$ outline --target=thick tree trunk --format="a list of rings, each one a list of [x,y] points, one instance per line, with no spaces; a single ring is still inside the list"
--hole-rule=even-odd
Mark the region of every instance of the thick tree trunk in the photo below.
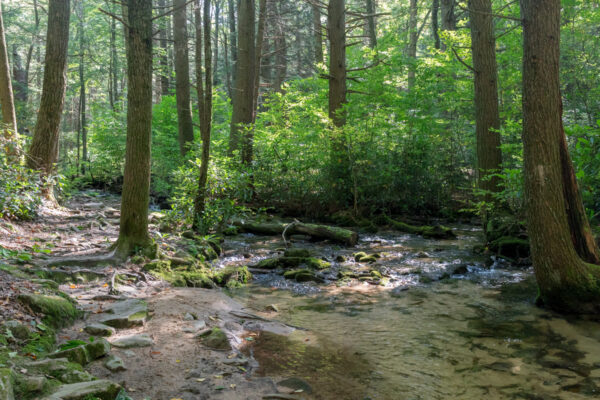
[[[192,228],[197,231],[200,227],[200,222],[205,209],[207,186],[208,172],[208,168],[210,160],[210,147],[212,116],[212,70],[211,27],[210,0],[204,0],[203,17],[203,34],[200,22],[200,0],[197,0],[195,11],[196,19],[196,76],[198,91],[199,107],[200,127],[202,143],[202,154],[198,185],[198,191],[196,195],[194,206],[194,219]],[[202,68],[202,46],[204,46],[204,52],[205,56],[204,65],[205,72],[203,85]],[[204,41],[202,44],[202,37],[204,37]]]
[[[498,102],[498,79],[496,57],[495,38],[493,29],[492,5],[491,0],[469,0],[473,65],[475,72],[474,82],[477,150],[478,187],[485,192],[483,199],[487,202],[494,202],[493,194],[501,191],[498,178],[494,176],[501,169],[502,157],[500,146],[500,120]]]
[[[441,31],[455,31],[456,29],[455,3],[455,0],[441,0]],[[441,48],[444,52],[446,49],[446,45],[443,41],[441,44]]]
[[[418,0],[410,0],[409,13],[409,36],[408,55],[410,62],[408,73],[408,88],[411,92],[415,84],[416,66],[417,45],[418,39],[418,28],[417,24],[418,12]]]
[[[67,55],[69,35],[70,5],[70,0],[50,0],[48,7],[48,24],[46,44],[45,64],[42,93],[37,120],[27,162],[29,167],[40,171],[45,175],[51,175],[58,156],[58,148],[60,125],[66,87],[66,77]],[[46,196],[51,198],[51,188],[46,188]]]
[[[236,68],[236,78],[233,102],[233,110],[229,142],[229,153],[230,155],[237,151],[241,150],[243,164],[247,161],[244,149],[251,149],[251,144],[247,142],[247,137],[246,133],[253,121],[253,101],[255,70],[255,4],[254,0],[240,0],[238,10],[238,58]],[[242,146],[239,145],[242,138],[243,133],[243,141]]]
[[[0,1],[0,104],[2,111],[3,132],[5,141],[5,152],[8,162],[13,163],[17,163],[21,162],[21,157],[14,102],[12,84],[10,73],[10,69],[8,57],[8,51],[6,45],[1,5]]]
[[[313,21],[314,53],[315,63],[320,64],[324,62],[323,47],[323,31],[321,21],[321,13],[320,8],[317,4],[312,4]]]
[[[167,34],[166,29],[162,28],[159,33],[159,43],[161,50],[159,61],[160,69],[160,92],[163,97],[169,95],[169,74],[168,55]],[[158,4],[161,9],[167,6],[165,0],[159,0]]]
[[[148,213],[149,199],[151,150],[152,102],[152,2],[147,0],[127,0],[127,19],[128,23],[126,39],[128,85],[127,100],[127,132],[126,155],[122,196],[120,226],[119,237],[116,244],[116,254],[122,257],[130,255],[137,249],[147,249],[150,245],[150,238],[148,232]]]
[[[367,35],[369,39],[369,45],[373,50],[377,45],[376,22],[375,16],[376,12],[376,7],[375,0],[366,0],[367,25]]]
[[[188,54],[187,31],[187,0],[174,0],[173,4],[175,8],[173,15],[175,58],[176,88],[176,97],[178,121],[178,137],[181,156],[186,155],[190,145],[194,141],[193,124],[191,114],[190,95],[189,58]]]
[[[432,36],[434,40],[434,45],[435,49],[440,49],[441,46],[439,32],[439,0],[433,0],[432,4],[431,21],[431,26]]]
[[[570,232],[561,155],[562,121],[559,82],[560,34],[560,0],[521,0],[521,13],[523,17],[524,35],[523,92],[523,127],[525,188],[528,222],[533,263],[539,289],[540,299],[545,305],[560,311],[576,313],[600,313],[600,266],[585,263],[576,252]]]

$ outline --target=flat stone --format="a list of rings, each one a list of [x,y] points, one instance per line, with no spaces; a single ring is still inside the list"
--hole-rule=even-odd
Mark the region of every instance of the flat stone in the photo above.
[[[14,400],[14,395],[12,381],[12,371],[7,368],[0,368],[0,399],[5,400]]]
[[[116,303],[106,311],[107,315],[100,320],[101,323],[116,328],[128,328],[143,325],[145,322],[148,314],[147,305],[145,301],[137,299],[127,299],[129,300],[121,301]]]
[[[279,392],[291,394],[300,391],[303,393],[310,394],[312,393],[312,388],[307,382],[302,379],[294,377],[290,377],[292,378],[285,379],[277,383],[277,389]]]
[[[48,355],[49,358],[66,358],[68,361],[79,364],[83,366],[87,364],[91,360],[86,349],[85,345],[79,346],[61,351]]]
[[[95,380],[97,381],[86,382],[64,385],[59,387],[56,392],[55,392],[44,400],[83,400],[87,398],[95,397],[104,400],[114,400],[121,389],[121,387],[117,384],[107,380]]]
[[[42,360],[29,362],[24,365],[28,370],[38,371],[48,375],[52,375],[57,372],[66,371],[68,368],[69,361],[65,358],[47,358]]]
[[[96,340],[86,345],[86,349],[88,353],[90,361],[100,358],[106,355],[110,352],[111,346],[109,342],[105,339],[101,338]]]
[[[44,376],[30,376],[20,375],[17,380],[17,383],[20,387],[22,392],[38,392],[42,391],[47,380]]]
[[[71,369],[58,376],[58,379],[62,382],[66,384],[70,384],[83,382],[87,382],[97,379],[87,372],[81,370]]]
[[[104,324],[98,323],[94,323],[85,327],[84,330],[87,333],[91,335],[98,336],[103,336],[107,337],[111,336],[116,333],[116,329],[112,327]]]
[[[112,344],[114,347],[123,348],[128,348],[145,347],[152,346],[155,342],[147,335],[144,334],[140,335],[133,335],[119,338],[113,341]]]
[[[183,332],[188,333],[197,333],[207,327],[206,322],[203,320],[198,320],[200,321],[195,321],[189,325],[188,325],[183,328]]]
[[[108,358],[104,364],[104,365],[108,370],[112,372],[117,372],[124,371],[128,368],[126,368],[122,359],[114,355],[112,355],[108,357]]]

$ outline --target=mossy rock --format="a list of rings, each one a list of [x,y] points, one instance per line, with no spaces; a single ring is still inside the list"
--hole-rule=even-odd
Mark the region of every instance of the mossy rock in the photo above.
[[[15,378],[15,391],[17,394],[18,398],[23,398],[33,396],[38,393],[42,392],[47,386],[48,380],[43,376],[30,376],[17,374]],[[4,399],[3,398],[0,394],[0,399]]]
[[[485,226],[485,234],[488,242],[493,242],[503,237],[521,237],[526,231],[525,225],[512,215],[504,214],[498,214],[490,217]]]
[[[317,277],[313,271],[306,269],[296,269],[294,270],[286,271],[283,278],[296,280],[298,282],[309,282],[309,281],[321,283],[324,282],[322,278]]]
[[[360,275],[356,273],[356,271],[349,269],[343,269],[338,271],[338,277],[340,280],[353,279],[358,279]]]
[[[95,360],[104,356],[108,354],[111,350],[111,346],[109,342],[103,338],[99,338],[94,340],[93,342],[89,343],[85,346],[89,356],[89,360]]]
[[[171,270],[171,262],[168,260],[154,260],[144,265],[143,270],[143,271],[150,272],[156,272],[161,273],[170,272]]]
[[[67,359],[70,362],[79,364],[83,366],[87,365],[91,360],[91,359],[84,344],[76,347],[64,350],[48,355],[49,358]]]
[[[361,258],[369,256],[364,252],[358,252],[353,254],[354,260],[358,262]]]
[[[5,368],[0,368],[0,399],[5,400],[14,400],[13,380],[13,373],[11,369]]]
[[[203,344],[208,347],[215,350],[220,350],[224,351],[231,350],[231,346],[225,333],[219,327],[214,327],[204,335],[201,339]]]
[[[264,259],[259,261],[258,263],[253,266],[254,268],[272,270],[276,269],[280,267],[280,258],[267,258],[269,259]]]
[[[370,273],[371,277],[375,278],[376,279],[382,279],[383,277],[381,273],[379,271],[375,270],[371,270]]]
[[[457,238],[452,229],[441,225],[436,225],[434,226],[426,226],[422,227],[422,231],[421,234],[424,238],[429,239],[452,239]]]
[[[44,400],[87,400],[91,399],[108,400],[114,400],[121,390],[121,387],[117,384],[107,380],[95,380],[97,381],[84,382],[65,385],[61,386],[52,394]]]
[[[310,251],[306,249],[302,249],[296,248],[298,249],[291,248],[293,249],[289,249],[284,252],[284,257],[292,257],[307,258],[311,256]]]
[[[514,237],[506,236],[499,238],[489,244],[489,249],[498,255],[513,259],[525,258],[530,256],[530,245],[528,240],[518,238]]]
[[[237,227],[230,225],[231,226],[227,226],[222,232],[223,235],[228,236],[234,236],[239,234],[239,231]]]
[[[305,264],[310,268],[319,270],[323,270],[331,267],[331,263],[327,261],[317,258],[313,257],[309,257],[305,259],[304,264]]]
[[[63,327],[73,322],[80,314],[72,302],[63,297],[55,295],[23,294],[18,296],[18,301],[28,306],[34,311],[45,315],[45,322],[49,325],[56,327]]]
[[[212,276],[213,282],[220,286],[229,288],[233,288],[240,287],[249,282],[252,278],[252,274],[249,272],[247,267],[238,267],[232,266],[219,270],[215,271]]]

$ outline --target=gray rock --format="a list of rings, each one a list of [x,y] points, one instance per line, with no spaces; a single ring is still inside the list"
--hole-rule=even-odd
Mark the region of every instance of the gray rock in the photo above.
[[[281,381],[277,383],[277,391],[284,393],[288,393],[288,394],[300,391],[303,393],[310,394],[312,393],[312,388],[307,382],[302,379],[296,377],[292,377]]]
[[[98,323],[94,323],[85,327],[84,330],[87,333],[91,335],[108,337],[113,335],[117,331],[112,327],[104,324]]]
[[[130,358],[136,356],[136,353],[130,350],[126,350],[125,352],[124,350],[124,355]]]
[[[19,375],[17,378],[17,383],[20,388],[22,392],[30,393],[31,392],[38,392],[42,391],[47,380],[44,376],[31,376]]]
[[[122,359],[114,355],[110,355],[104,364],[105,367],[112,372],[117,372],[124,371],[128,368],[126,368]]]
[[[215,350],[231,350],[231,346],[226,335],[224,331],[219,328],[214,327],[204,336],[202,337],[202,341],[204,345]]]
[[[87,398],[96,397],[102,400],[114,400],[121,389],[119,385],[107,380],[97,380],[95,381],[78,383],[60,386],[52,395],[48,396],[45,400],[83,400]]]
[[[190,333],[197,333],[202,330],[207,328],[207,326],[204,320],[198,320],[200,321],[195,321],[190,325],[186,326],[183,328],[183,332]]]
[[[28,339],[31,334],[31,330],[29,326],[25,325],[13,320],[14,321],[7,321],[3,326],[8,330],[10,330],[11,334],[17,339],[24,340]]]
[[[111,346],[109,342],[105,339],[101,338],[96,340],[86,345],[86,349],[88,353],[89,359],[91,361],[97,359],[106,355],[110,352]]]
[[[222,362],[226,365],[237,366],[244,366],[248,364],[249,360],[245,358],[235,358],[231,359],[227,359]]]
[[[7,368],[0,368],[0,399],[5,400],[14,400],[14,395],[12,381],[12,371]]]
[[[48,355],[49,358],[66,358],[68,361],[79,364],[83,366],[90,362],[91,360],[88,353],[85,345],[79,346],[61,351]]]
[[[154,342],[148,335],[143,334],[139,335],[133,335],[119,338],[113,341],[112,344],[114,347],[123,348],[129,348],[144,347],[153,346]]]
[[[24,365],[27,369],[31,371],[40,372],[44,374],[53,375],[62,371],[67,371],[69,362],[66,358],[57,358],[55,359],[49,358],[41,360],[28,362]]]
[[[66,384],[70,384],[83,382],[87,382],[91,381],[96,378],[87,372],[79,370],[67,370],[66,372],[58,376],[58,379],[62,382]]]
[[[137,299],[127,299],[129,300],[121,301],[116,303],[106,311],[108,315],[102,318],[100,322],[115,328],[128,328],[143,325],[145,322],[148,314],[147,305],[145,301]]]
[[[197,319],[194,315],[190,313],[186,313],[184,317],[184,320],[187,321],[192,321]]]

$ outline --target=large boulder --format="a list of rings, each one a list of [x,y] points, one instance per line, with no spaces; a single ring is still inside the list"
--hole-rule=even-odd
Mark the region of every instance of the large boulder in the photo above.
[[[148,315],[147,303],[145,301],[137,299],[130,299],[121,301],[114,304],[106,311],[107,315],[100,320],[100,323],[116,328],[130,328],[135,326],[139,326],[144,324]]]
[[[31,294],[22,294],[18,296],[18,301],[28,306],[34,311],[45,315],[47,323],[58,328],[69,324],[79,316],[79,312],[73,303],[64,297],[53,295],[47,296],[49,295]]]

